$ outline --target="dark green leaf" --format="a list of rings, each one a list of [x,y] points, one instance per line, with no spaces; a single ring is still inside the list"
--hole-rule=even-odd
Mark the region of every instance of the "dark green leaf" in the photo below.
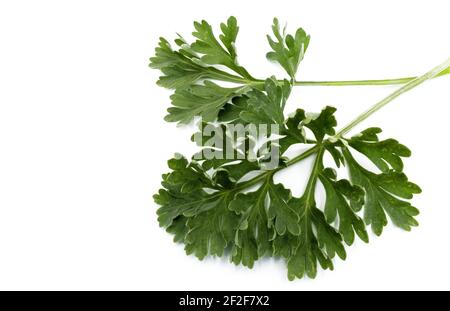
[[[264,86],[264,92],[259,90],[255,89],[247,93],[248,98],[247,102],[247,106],[240,114],[240,118],[246,122],[257,125],[262,124],[270,125],[271,124],[278,124],[280,125],[284,124],[284,119],[283,110],[290,93],[291,88],[287,80],[280,84],[273,78],[266,79]]]
[[[334,128],[337,124],[334,114],[337,108],[327,106],[318,114],[307,114],[305,119],[303,121],[303,125],[308,128],[312,131],[317,141],[321,142],[324,139],[325,135],[335,135],[335,130]]]
[[[403,167],[403,163],[400,157],[408,157],[412,154],[409,149],[394,139],[390,139],[379,141],[377,134],[381,133],[381,128],[368,128],[357,135],[351,138],[348,142],[350,146],[366,156],[383,172],[389,171],[390,167],[397,171],[402,171]]]
[[[192,59],[181,53],[172,49],[168,41],[164,38],[160,38],[159,46],[155,50],[155,56],[150,58],[150,68],[158,69],[164,74],[158,80],[157,84],[163,87],[173,89],[186,87],[193,84],[202,79],[207,77],[208,73],[206,68],[193,62]]]
[[[317,261],[323,269],[333,269],[332,258],[337,254],[341,259],[345,259],[346,255],[345,249],[342,243],[342,238],[336,230],[326,222],[322,211],[317,209],[314,197],[310,194],[308,188],[302,197],[297,202],[301,217],[300,220],[301,233],[298,237],[288,239],[292,243],[290,255],[287,259],[288,277],[292,281],[295,277],[301,278],[305,275],[311,278],[315,277],[317,273]]]
[[[240,75],[247,78],[251,78],[250,74],[241,66],[237,65],[236,52],[234,48],[234,45],[238,31],[237,22],[234,17],[230,17],[226,24],[221,24],[222,33],[220,39],[227,49],[225,49],[216,38],[213,32],[211,25],[204,20],[200,22],[195,22],[194,25],[196,31],[192,33],[197,39],[191,46],[192,50],[202,55],[200,59],[202,62],[213,65],[217,64],[226,66]]]
[[[233,98],[242,94],[248,90],[248,86],[232,88],[225,88],[206,80],[203,85],[193,85],[185,89],[178,89],[171,97],[173,107],[166,109],[170,113],[165,117],[165,121],[172,122],[189,123],[195,117],[199,116],[206,122],[215,120],[223,106]]]
[[[227,208],[231,198],[227,195],[224,195],[212,205],[207,210],[192,217],[187,220],[187,225],[189,230],[185,238],[185,249],[188,254],[193,254],[200,259],[202,259],[208,255],[222,256],[226,247],[233,242],[234,235],[238,222],[238,216]]]
[[[327,106],[319,114],[307,113],[302,109],[297,109],[286,121],[286,125],[281,134],[285,136],[280,140],[281,152],[282,154],[290,145],[301,143],[305,143],[307,140],[305,128],[309,129],[313,133],[316,140],[320,142],[324,139],[325,135],[333,135],[335,132],[334,128],[337,124],[334,116],[335,108]],[[326,148],[332,153],[333,157],[340,157],[335,152],[330,144],[326,144]]]
[[[384,226],[387,224],[386,212],[389,216],[394,224],[409,232],[412,226],[417,226],[418,224],[414,217],[418,214],[418,210],[408,202],[397,198],[411,199],[414,194],[422,192],[416,184],[408,181],[407,177],[403,173],[391,170],[380,174],[376,174],[367,170],[357,163],[348,149],[344,149],[344,155],[349,171],[352,183],[357,185],[363,188],[366,194],[364,208],[364,218],[366,223],[371,226],[376,235],[381,235]]]
[[[355,233],[364,241],[368,243],[368,237],[363,220],[358,216],[356,215],[355,211],[359,211],[364,203],[364,191],[360,187],[352,185],[348,180],[336,180],[336,174],[332,169],[326,168],[319,176],[320,180],[324,187],[326,192],[326,199],[324,211],[327,222],[331,223],[336,220],[336,217],[339,216],[339,231],[348,245],[353,244]]]

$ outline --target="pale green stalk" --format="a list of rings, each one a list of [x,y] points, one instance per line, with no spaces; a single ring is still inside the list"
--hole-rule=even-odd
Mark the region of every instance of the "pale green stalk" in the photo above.
[[[353,128],[365,120],[369,117],[374,113],[383,107],[402,94],[416,87],[424,82],[437,76],[445,70],[450,66],[450,57],[446,61],[435,67],[423,75],[416,78],[412,80],[380,101],[378,102],[366,111],[357,117],[347,125],[340,130],[333,138],[338,139],[348,132]]]

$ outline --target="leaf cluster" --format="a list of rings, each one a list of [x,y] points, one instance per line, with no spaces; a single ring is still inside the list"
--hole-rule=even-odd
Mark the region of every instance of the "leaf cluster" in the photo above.
[[[301,27],[292,36],[281,30],[277,18],[272,25],[273,37],[267,36],[271,48],[266,57],[283,67],[290,79],[281,80],[271,77],[263,81],[254,79],[238,62],[235,44],[239,29],[235,17],[230,17],[227,22],[220,25],[221,33],[217,39],[207,21],[194,23],[194,42],[190,44],[180,36],[174,41],[178,49],[173,49],[166,39],[161,38],[150,66],[163,72],[157,84],[175,90],[166,120],[172,122],[189,123],[194,117],[201,116],[203,120],[198,134],[201,151],[189,160],[179,155],[168,161],[170,171],[163,175],[162,187],[154,197],[156,203],[160,206],[157,212],[159,224],[174,235],[174,240],[184,244],[186,252],[202,259],[208,256],[228,256],[232,262],[251,268],[258,259],[269,256],[281,258],[286,262],[289,279],[316,276],[318,267],[332,270],[334,257],[346,259],[346,247],[352,245],[356,238],[369,242],[368,225],[377,236],[381,234],[388,221],[405,230],[417,225],[416,217],[418,210],[408,201],[422,190],[403,173],[403,158],[411,156],[410,150],[395,139],[380,139],[381,128],[371,127],[352,137],[344,137],[336,134],[335,108],[327,106],[317,113],[308,113],[299,108],[291,116],[286,116],[285,106],[291,92],[296,73],[308,47],[310,38]],[[225,147],[234,139],[227,135],[227,126],[236,124],[277,124],[282,134],[277,146],[281,157],[277,166],[270,169],[264,167],[265,154],[271,149],[259,149],[254,157],[250,157],[250,142],[255,138],[247,135],[238,143],[231,144],[234,159],[227,159]],[[314,159],[311,170],[303,173],[307,176],[307,185],[300,197],[293,196],[290,189],[275,181],[274,175],[309,156]],[[293,158],[286,158],[285,153],[292,145],[302,145],[305,151]],[[317,204],[317,187],[325,189],[324,205]],[[220,86],[220,81],[249,83],[235,87]],[[335,165],[325,165],[324,155],[330,155]],[[338,177],[338,169],[346,167],[348,174],[344,177]],[[207,124],[216,129],[208,135],[203,131]],[[206,149],[216,154],[213,158],[203,156]],[[366,162],[371,162],[374,168],[367,168]],[[217,132],[222,145],[217,146]]]

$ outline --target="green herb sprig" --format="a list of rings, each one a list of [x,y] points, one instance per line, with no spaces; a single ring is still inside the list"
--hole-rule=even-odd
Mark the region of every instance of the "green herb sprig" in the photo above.
[[[154,57],[150,57],[150,66],[163,72],[156,84],[174,90],[166,118],[168,122],[189,123],[196,117],[202,117],[199,134],[201,151],[190,160],[177,156],[168,161],[170,172],[163,175],[162,187],[153,198],[160,207],[157,212],[160,225],[173,235],[176,242],[184,243],[186,252],[202,259],[207,256],[229,256],[231,261],[251,268],[257,259],[268,256],[281,257],[286,261],[289,279],[317,276],[317,267],[333,270],[333,257],[346,258],[346,246],[352,245],[356,237],[365,242],[369,241],[367,225],[379,236],[389,221],[406,231],[418,225],[415,217],[419,212],[410,202],[414,194],[420,193],[421,189],[404,175],[402,158],[411,156],[410,150],[395,139],[380,139],[381,128],[369,128],[351,137],[346,136],[352,129],[397,97],[430,79],[450,73],[450,59],[421,76],[380,80],[344,81],[296,81],[296,74],[310,43],[310,36],[300,27],[292,35],[281,29],[278,20],[274,19],[272,29],[273,35],[267,37],[271,50],[266,54],[269,60],[278,64],[286,71],[287,79],[277,79],[273,76],[264,80],[255,78],[238,62],[235,43],[239,28],[233,16],[220,25],[221,33],[217,38],[207,21],[194,22],[194,43],[189,43],[179,35],[173,48],[166,39],[161,38]],[[293,87],[307,85],[341,86],[350,85],[385,85],[402,84],[400,88],[358,116],[346,126],[336,131],[335,108],[327,106],[318,113],[310,114],[299,108],[289,117],[285,117],[284,108]],[[258,150],[256,159],[250,159],[248,147],[241,149],[236,144],[232,153],[241,153],[240,159],[227,159],[225,153],[230,151],[211,145],[210,137],[202,131],[207,124],[216,128],[216,134],[231,124],[276,124],[280,129],[279,152],[282,156],[277,166],[270,169],[264,168],[264,159],[271,148]],[[309,157],[314,159],[303,195],[297,198],[282,184],[275,182],[274,177],[277,173]],[[346,166],[349,178],[339,180],[335,169],[324,164],[325,153],[331,154],[336,167]],[[289,159],[283,154],[294,144],[305,145],[305,151]],[[316,190],[319,183],[324,187],[326,196],[324,206],[318,206],[316,202]],[[362,154],[377,167],[377,171],[366,168],[358,159]],[[223,156],[209,158],[202,155],[206,149]],[[235,86],[222,86],[223,82],[229,82]],[[221,138],[225,141],[231,139],[225,135]],[[245,136],[245,142],[251,141],[251,137]]]

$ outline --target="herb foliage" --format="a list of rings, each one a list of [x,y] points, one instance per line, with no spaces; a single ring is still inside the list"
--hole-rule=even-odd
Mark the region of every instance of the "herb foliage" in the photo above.
[[[160,205],[157,211],[159,224],[172,234],[176,242],[184,243],[186,252],[202,259],[208,256],[229,256],[231,261],[251,268],[258,259],[269,255],[285,259],[289,279],[316,276],[318,267],[332,270],[334,257],[346,259],[346,246],[352,245],[356,238],[369,242],[368,225],[375,235],[380,235],[389,221],[406,231],[419,224],[415,218],[419,212],[409,201],[421,191],[420,187],[409,180],[403,171],[403,158],[411,156],[410,150],[395,139],[381,139],[381,128],[371,127],[351,137],[345,136],[351,129],[398,96],[427,80],[450,72],[449,60],[420,77],[383,80],[310,82],[294,80],[309,45],[310,37],[301,27],[291,35],[281,28],[277,19],[273,20],[272,35],[267,36],[270,48],[267,59],[280,65],[286,72],[286,79],[279,80],[272,76],[264,80],[255,78],[239,64],[235,44],[239,29],[236,18],[232,17],[220,25],[221,33],[216,37],[210,24],[204,21],[194,23],[194,42],[189,43],[179,35],[173,48],[166,39],[161,38],[154,57],[150,57],[150,67],[160,70],[162,75],[156,84],[174,90],[166,118],[168,122],[189,123],[196,117],[202,117],[200,128],[213,121],[218,130],[230,124],[277,124],[281,130],[282,137],[279,142],[280,162],[277,167],[267,170],[263,164],[265,149],[259,150],[256,159],[249,159],[249,149],[240,150],[238,145],[233,152],[243,156],[237,161],[219,157],[211,159],[199,156],[190,160],[177,156],[167,161],[170,171],[163,175],[162,187],[154,197],[156,203]],[[312,115],[299,108],[293,115],[286,118],[284,108],[293,87],[299,85],[325,85],[392,84],[403,83],[402,87],[378,103],[339,131],[336,130],[335,108],[328,106]],[[308,181],[302,196],[296,197],[283,185],[274,181],[274,174],[310,156],[315,160],[308,174]],[[348,172],[348,178],[338,178],[335,168],[326,166],[323,158],[327,152],[333,157],[336,167],[345,166]],[[292,158],[283,157],[284,152],[294,144],[304,144],[306,151]],[[316,190],[320,183],[325,191],[325,203],[320,207],[316,202]],[[202,150],[213,149],[207,137],[200,131]],[[377,169],[368,169],[359,160],[365,156]],[[236,86],[221,86],[221,82],[231,82]],[[213,151],[224,154],[226,149]],[[230,139],[225,135],[220,139]]]

